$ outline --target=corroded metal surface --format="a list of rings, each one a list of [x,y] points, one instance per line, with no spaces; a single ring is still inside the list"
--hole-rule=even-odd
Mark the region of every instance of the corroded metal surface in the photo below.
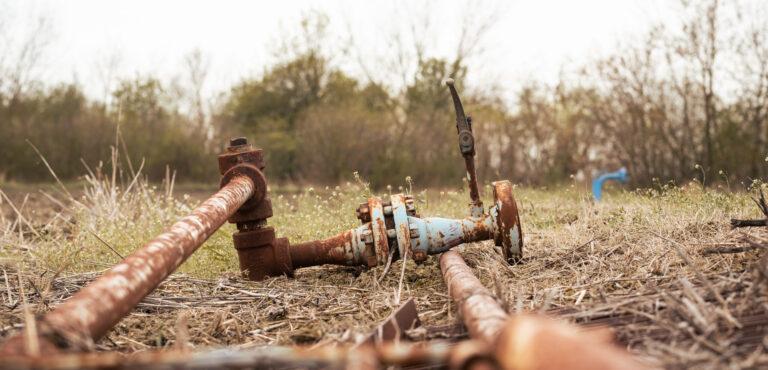
[[[406,336],[406,331],[417,327],[421,325],[416,306],[415,299],[411,298],[395,310],[386,320],[376,327],[373,331],[363,343],[379,343],[392,341],[401,339]]]
[[[420,262],[427,258],[426,253],[419,253],[418,258],[412,253],[411,242],[411,237],[409,219],[406,209],[406,195],[402,194],[397,194],[390,197],[391,201],[392,216],[394,224],[394,228],[396,235],[397,246],[401,257],[408,256]]]
[[[385,264],[389,256],[389,249],[386,224],[383,207],[381,199],[372,196],[368,201],[368,207],[370,214],[370,230],[372,234],[373,244],[377,262],[382,265]]]
[[[41,325],[49,335],[65,339],[67,345],[78,347],[88,347],[94,341],[100,338],[145,297],[151,292],[182,263],[240,207],[252,195],[254,184],[248,177],[236,177],[214,195],[195,209],[191,213],[174,224],[166,231],[149,242],[50,312],[43,319]]]
[[[260,220],[265,220],[273,215],[272,205],[267,193],[266,178],[264,174],[265,166],[262,150],[254,147],[248,143],[246,138],[233,138],[224,152],[218,156],[219,169],[221,176],[220,188],[226,185],[234,176],[245,176],[250,177],[254,184],[254,190],[252,195],[234,214],[229,217],[229,222],[238,224],[238,229],[251,228],[254,223],[258,224]]]
[[[503,256],[508,263],[513,264],[517,262],[522,258],[523,252],[523,237],[517,205],[513,195],[511,182],[505,180],[492,183],[495,206],[497,232],[494,238],[497,246],[501,246]]]
[[[359,238],[357,229],[352,229],[327,239],[319,240],[296,244],[289,247],[293,267],[296,268],[326,264],[347,265],[363,265],[367,263],[367,259],[364,253],[364,245],[358,241]]]
[[[460,219],[451,219],[436,217],[421,218],[413,216],[416,212],[412,197],[404,194],[391,195],[385,202],[374,196],[356,209],[358,218],[370,221],[358,227],[326,239],[301,243],[289,247],[292,264],[291,269],[326,264],[369,266],[386,265],[389,259],[396,260],[406,256],[418,263],[423,262],[430,255],[442,253],[458,245],[494,239],[498,245],[504,245],[505,257],[512,254],[509,250],[518,251],[522,242],[516,206],[511,193],[512,185],[508,182],[496,182],[496,189],[498,194],[497,201],[489,213]],[[252,267],[261,269],[265,272],[257,275],[257,281],[266,276],[281,275],[281,271],[274,271],[269,265],[276,263],[269,260],[272,253],[265,251],[257,256],[259,261],[245,263]],[[241,246],[259,244],[254,242],[243,243],[239,241],[241,232],[234,235],[239,254]],[[506,258],[511,263],[517,261]]]
[[[461,256],[456,251],[447,251],[440,257],[440,264],[444,280],[448,288],[449,293],[454,302],[458,305],[464,322],[472,338],[484,341],[489,344],[493,344],[502,329],[507,318],[506,313],[491,294],[474,275]]]
[[[450,219],[437,217],[421,218],[410,217],[409,221],[412,228],[417,231],[418,237],[412,239],[412,249],[415,253],[438,254],[464,243],[478,242],[491,239],[495,227],[491,216],[484,216],[480,218]]]
[[[455,86],[453,79],[448,79],[444,82],[448,87],[452,97],[456,118],[456,126],[459,138],[459,148],[461,153],[464,158],[471,201],[471,215],[476,217],[482,215],[483,209],[482,202],[480,198],[474,159],[476,153],[475,148],[475,139],[472,133],[471,118],[465,115],[462,103]]]
[[[256,227],[250,230],[242,230],[233,234],[234,245],[237,252],[241,272],[248,278],[252,280],[262,280],[267,276],[292,275],[293,268],[288,248],[288,241],[284,238],[276,238],[275,230],[271,227]]]

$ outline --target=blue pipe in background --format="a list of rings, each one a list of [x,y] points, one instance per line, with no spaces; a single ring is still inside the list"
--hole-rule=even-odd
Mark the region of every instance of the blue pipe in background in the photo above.
[[[602,197],[602,188],[605,181],[610,180],[615,180],[624,183],[628,182],[628,176],[626,168],[623,167],[617,171],[613,172],[605,173],[593,180],[592,185],[592,190],[595,201],[600,201]]]

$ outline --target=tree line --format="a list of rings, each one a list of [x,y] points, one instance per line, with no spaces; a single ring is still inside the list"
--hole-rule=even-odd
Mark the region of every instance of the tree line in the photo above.
[[[48,87],[24,77],[24,69],[0,65],[0,178],[39,181],[50,177],[34,148],[40,151],[60,177],[73,179],[118,151],[152,179],[162,178],[170,167],[181,180],[211,182],[217,177],[214,156],[231,136],[247,136],[267,153],[269,178],[273,181],[331,184],[350,180],[354,171],[376,186],[403,183],[406,176],[423,185],[458,185],[463,177],[451,99],[442,81],[450,76],[457,81],[476,133],[478,171],[482,180],[508,178],[520,183],[540,185],[590,178],[599,172],[627,166],[633,183],[639,186],[688,181],[746,183],[768,177],[768,20],[758,7],[704,0],[681,3],[678,24],[655,27],[649,34],[571,72],[555,84],[531,82],[522,87],[510,104],[495,89],[466,85],[473,40],[461,40],[455,58],[430,57],[416,41],[413,50],[408,78],[396,87],[383,78],[353,75],[345,71],[322,39],[329,20],[321,14],[309,15],[301,25],[301,35],[286,42],[286,56],[256,77],[243,79],[213,105],[201,97],[200,87],[205,77],[204,61],[199,53],[187,57],[189,83],[186,91],[149,75],[120,81],[103,100],[88,98],[77,83]],[[467,32],[468,37],[482,38],[482,32]]]

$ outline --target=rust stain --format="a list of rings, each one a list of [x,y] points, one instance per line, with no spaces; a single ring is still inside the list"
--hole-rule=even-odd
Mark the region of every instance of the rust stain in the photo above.
[[[371,221],[370,225],[373,236],[375,253],[378,264],[385,264],[388,259],[389,253],[389,249],[386,224],[384,215],[383,206],[381,200],[375,197],[373,197],[368,200],[368,205],[371,215]]]
[[[290,246],[290,253],[294,268],[313,266],[325,264],[348,265],[358,264],[364,262],[356,258],[353,239],[355,235],[352,229],[323,240],[319,240],[301,243]]]
[[[554,370],[565,369],[586,370],[590,369],[599,370],[618,369],[623,370],[638,370],[647,368],[635,361],[629,353],[606,340],[605,335],[581,331],[574,325],[559,322],[542,316],[526,314],[509,317],[490,292],[474,275],[461,256],[456,251],[447,251],[440,257],[440,264],[444,279],[452,299],[459,307],[460,315],[472,338],[481,342],[481,348],[492,348],[493,356],[502,369],[531,370]]]
[[[523,237],[517,205],[513,195],[511,182],[505,180],[492,183],[494,197],[498,210],[497,221],[497,225],[499,232],[495,240],[497,246],[501,246],[504,258],[510,263],[514,263],[522,258],[523,250]]]

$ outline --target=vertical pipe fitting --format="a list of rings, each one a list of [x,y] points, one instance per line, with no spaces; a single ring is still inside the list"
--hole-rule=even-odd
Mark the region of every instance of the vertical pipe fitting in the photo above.
[[[273,215],[271,202],[268,196],[266,178],[264,174],[265,166],[262,150],[255,148],[243,137],[231,139],[228,148],[218,158],[220,172],[222,176],[221,186],[225,186],[234,176],[246,176],[254,182],[255,188],[253,196],[229,218],[229,222],[236,224],[238,230],[233,236],[234,245],[238,255],[240,269],[244,276],[251,280],[263,280],[266,276],[292,275],[293,267],[289,250],[289,244],[286,238],[276,238],[275,229],[266,225],[267,219]]]

